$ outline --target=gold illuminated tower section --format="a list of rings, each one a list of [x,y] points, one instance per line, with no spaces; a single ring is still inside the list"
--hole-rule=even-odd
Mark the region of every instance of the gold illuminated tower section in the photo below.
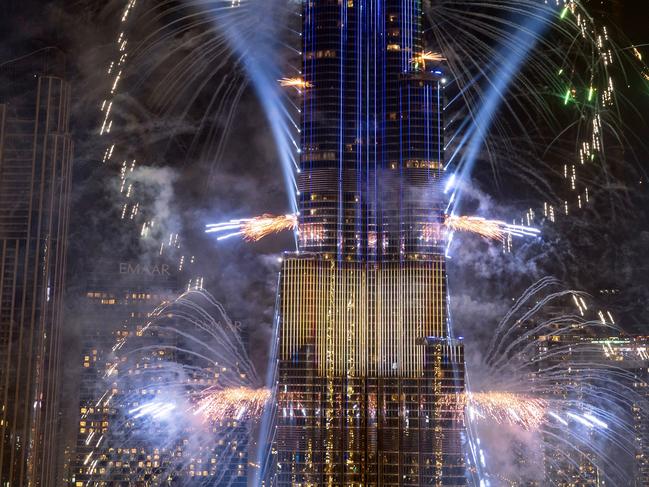
[[[423,61],[421,0],[310,0],[303,3],[303,73],[305,85],[302,110],[299,188],[299,252],[285,255],[280,278],[278,349],[279,357],[274,449],[276,460],[269,484],[284,486],[378,486],[466,486],[463,450],[463,420],[464,362],[462,341],[453,338],[448,321],[445,256],[443,173],[443,71]]]

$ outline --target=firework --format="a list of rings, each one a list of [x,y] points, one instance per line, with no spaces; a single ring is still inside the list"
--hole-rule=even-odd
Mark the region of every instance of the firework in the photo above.
[[[136,0],[126,0],[121,14],[119,30],[115,42],[115,49],[114,56],[106,71],[107,75],[108,91],[100,106],[101,118],[101,124],[98,131],[99,136],[107,139],[103,152],[102,163],[109,163],[115,155],[121,156],[119,140],[110,136],[115,120],[114,114],[122,83],[128,63],[129,55],[128,50],[129,42],[126,32],[133,15],[133,11],[136,4]],[[136,167],[136,159],[128,160],[124,159],[121,163],[119,178],[121,215],[122,220],[133,220],[139,212],[139,205],[135,197],[135,185],[128,179]]]
[[[302,89],[310,88],[313,86],[310,82],[306,81],[301,78],[283,78],[278,81],[281,87],[293,87],[299,90]]]
[[[613,485],[630,485],[629,472],[620,469],[616,459],[633,457],[635,451],[632,415],[632,408],[647,409],[647,400],[634,387],[636,377],[632,367],[642,356],[643,344],[635,344],[629,339],[598,339],[597,336],[620,336],[622,332],[606,312],[597,312],[587,305],[585,294],[564,288],[553,278],[545,278],[530,287],[505,316],[494,330],[492,339],[478,363],[467,364],[477,377],[481,392],[466,392],[467,427],[473,466],[480,471],[480,478],[496,477],[498,473],[489,471],[488,453],[493,446],[483,440],[497,432],[499,442],[504,434],[499,425],[513,426],[527,432],[529,442],[513,449],[519,454],[543,458],[547,467],[552,471],[564,470],[588,458],[588,463]],[[574,313],[562,314],[565,309],[574,309]]]
[[[172,478],[181,483],[191,476],[194,462],[208,466],[208,476],[215,485],[230,485],[231,481],[223,477],[227,465],[249,443],[255,423],[260,419],[272,392],[262,387],[254,367],[247,356],[238,325],[230,320],[221,304],[203,289],[186,292],[174,300],[163,303],[149,314],[146,323],[139,324],[128,337],[121,336],[103,362],[105,390],[91,406],[86,408],[80,421],[90,424],[103,424],[102,430],[88,429],[83,440],[90,451],[85,454],[82,473],[93,480],[88,485],[109,481],[124,473],[121,469],[106,468],[100,470],[96,467],[102,458],[115,458],[115,451],[121,449],[128,455],[136,452],[160,459],[157,464],[133,466],[129,474],[139,478],[149,474],[153,482],[160,485]]]
[[[222,422],[229,418],[234,418],[238,420],[257,419],[261,416],[268,401],[272,394],[270,390],[265,388],[253,389],[249,387],[235,387],[221,390],[208,390],[203,393],[194,412],[195,415],[199,415],[211,421],[215,421]]]
[[[500,424],[506,424],[517,425],[527,430],[538,430],[546,418],[549,407],[548,402],[542,399],[508,392],[468,392],[467,397],[467,411],[470,416],[474,414]]]
[[[429,51],[425,51],[413,59],[414,64],[415,63],[421,64],[425,67],[426,62],[440,63],[447,60],[441,53]]]
[[[633,66],[639,74],[646,71],[641,52],[636,48],[621,49],[602,20],[588,11],[590,3],[571,0],[556,2],[539,2],[535,0],[509,1],[504,9],[502,2],[440,0],[426,5],[434,47],[447,58],[444,64],[445,76],[450,80],[446,110],[448,116],[447,165],[461,180],[468,182],[476,159],[486,159],[493,167],[494,172],[505,171],[522,180],[539,201],[524,214],[527,225],[534,225],[535,217],[542,215],[550,222],[584,208],[591,202],[595,191],[608,192],[607,200],[617,207],[625,204],[623,197],[611,189],[606,180],[610,171],[605,142],[610,134],[626,132],[617,106],[629,102],[616,94],[616,87],[627,82],[618,75]],[[458,208],[462,190],[457,188],[453,209]],[[544,130],[556,136],[541,138],[536,135]],[[509,124],[512,119],[528,120],[532,123]],[[620,41],[626,43],[624,33],[617,32]],[[518,13],[515,17],[507,13],[509,7]],[[617,63],[625,63],[624,69],[615,69]],[[554,109],[557,100],[564,110]],[[541,91],[539,85],[550,89]]]
[[[499,220],[489,220],[481,217],[465,216],[448,216],[445,221],[446,228],[452,231],[460,231],[473,233],[494,240],[502,240],[508,235],[519,237],[532,236],[530,237],[539,236],[540,230],[533,228],[527,226],[510,224]]]
[[[252,219],[242,224],[242,234],[247,241],[258,241],[271,234],[283,232],[283,231],[294,230],[297,228],[297,215],[290,214],[279,216],[275,216],[268,214],[263,215]]]
[[[517,426],[525,430],[539,432],[550,425],[552,421],[564,426],[569,426],[571,420],[591,429],[598,428],[607,430],[609,425],[590,412],[584,412],[577,410],[565,411],[562,416],[559,411],[552,411],[551,406],[559,407],[563,406],[560,401],[553,403],[543,398],[510,392],[496,391],[486,391],[484,392],[467,392],[463,399],[470,420],[478,419],[501,425]]]
[[[289,230],[295,230],[297,227],[297,216],[293,214],[289,214],[281,216],[276,216],[268,214],[266,214],[252,218],[231,220],[227,222],[215,224],[208,224],[206,232],[223,234],[218,237],[218,241],[236,236],[241,236],[248,241],[258,241],[269,235]]]
[[[463,167],[473,165],[459,160],[458,154],[475,154],[474,141],[486,141],[490,150],[485,151],[497,171],[500,167],[530,176],[529,181],[545,201],[543,212],[550,222],[559,214],[587,204],[591,198],[584,174],[587,164],[605,165],[604,126],[618,132],[617,110],[610,109],[615,101],[615,80],[609,67],[621,57],[605,26],[598,25],[581,2],[566,0],[552,5],[534,0],[516,0],[503,9],[499,2],[440,0],[425,3],[434,44],[412,54],[413,63],[420,64],[445,62],[444,71],[450,82],[448,113],[448,167],[457,166],[458,178],[467,180]],[[269,0],[199,2],[188,0],[179,6],[162,8],[180,9],[179,20],[150,36],[151,41],[138,49],[140,55],[148,54],[169,36],[199,35],[208,42],[194,42],[193,54],[178,64],[171,49],[161,57],[171,65],[168,74],[154,92],[156,101],[163,107],[173,105],[186,114],[181,94],[189,94],[192,100],[201,99],[191,91],[195,87],[205,87],[214,76],[221,80],[234,53],[246,59],[245,67],[250,82],[254,84],[277,141],[291,205],[295,209],[295,173],[299,165],[299,129],[300,107],[277,87],[291,87],[299,91],[314,87],[312,83],[299,76],[279,78],[279,66],[289,62],[298,74],[305,54],[294,48],[295,59],[285,59],[286,46],[301,46],[302,40],[292,37],[300,30],[291,28],[291,9]],[[537,129],[545,122],[554,134],[573,124],[573,120],[559,123],[547,94],[566,100],[566,115],[574,116],[581,136],[576,151],[549,146],[557,139],[539,140]],[[218,86],[209,107],[223,107],[228,128],[245,85],[238,70],[231,70],[232,83],[212,83]],[[550,164],[539,155],[549,153],[566,164],[563,179],[567,188],[555,188],[553,183],[546,184],[538,169]],[[502,122],[510,119],[535,121],[516,135],[516,147],[511,142],[513,134]],[[131,202],[123,207],[124,218],[133,218],[143,211]],[[195,25],[190,21],[198,16],[213,20],[200,23],[210,32],[193,33]],[[528,226],[542,213],[540,206],[525,213]],[[220,154],[229,128],[210,147]],[[513,117],[492,115],[500,105],[512,112]],[[639,63],[643,63],[641,53],[635,47],[628,54]],[[501,103],[505,97],[515,97],[524,103]],[[548,93],[539,94],[537,86],[549,86]],[[548,51],[562,53],[554,57],[547,56]],[[134,1],[127,4],[127,14],[133,7]],[[151,15],[158,16],[158,9],[151,9]],[[521,62],[509,62],[513,56]]]
[[[247,241],[256,242],[272,234],[291,230],[298,231],[301,241],[316,241],[320,242],[324,240],[324,231],[322,225],[310,223],[299,227],[297,214],[288,214],[279,216],[265,214],[253,218],[235,219],[226,222],[206,225],[206,233],[219,233],[218,241],[241,235]],[[463,216],[449,216],[445,219],[444,226],[448,231],[460,231],[473,233],[494,240],[503,240],[506,236],[525,237],[534,237],[540,234],[539,230],[528,226],[511,224],[498,220],[489,220],[481,217]],[[441,225],[430,224],[423,227],[422,236],[426,241],[442,238]],[[376,246],[376,233],[368,237],[368,243],[370,247]]]
[[[130,410],[129,413],[134,420],[148,415],[155,419],[166,418],[176,407],[175,403],[153,401],[136,407]]]
[[[449,75],[459,95],[449,97],[449,166],[457,154],[475,154],[479,152],[473,141],[488,140],[490,162],[507,161],[506,167],[527,175],[536,189],[547,188],[536,168],[547,165],[540,154],[560,153],[552,147],[538,147],[534,136],[542,120],[556,121],[551,111],[554,106],[544,100],[535,87],[548,85],[550,93],[560,93],[565,107],[573,112],[580,135],[576,154],[561,150],[559,160],[569,162],[563,168],[563,186],[557,189],[552,186],[542,212],[552,222],[556,215],[589,203],[590,195],[582,166],[604,164],[603,127],[620,127],[614,119],[615,83],[607,69],[616,57],[605,28],[594,27],[592,17],[574,0],[566,0],[547,24],[563,34],[568,41],[554,45],[536,37],[529,44],[541,40],[538,51],[520,53],[517,32],[531,32],[526,23],[532,18],[546,19],[549,7],[538,1],[501,2],[468,1],[442,0],[434,3],[432,35],[449,61]],[[276,114],[299,113],[288,95],[277,95],[277,85],[301,90],[312,88],[312,84],[300,78],[283,78],[277,82],[276,60],[267,61],[269,44],[247,34],[258,28],[248,12],[241,14],[241,20],[218,14],[223,32],[234,32],[237,39],[255,39],[250,44],[234,48],[243,57],[244,52],[249,77],[256,86],[281,151],[285,152],[281,163],[290,171],[299,159],[297,145],[290,135],[297,126],[292,117]],[[566,427],[564,444],[574,439],[577,445],[585,442],[568,428],[577,424],[589,429],[610,429],[603,409],[582,411],[583,401],[576,405],[566,399],[563,407],[550,411],[546,402],[535,399],[536,395],[523,395],[510,392],[469,393],[465,400],[475,413],[492,419],[493,424],[513,424],[529,430],[541,430],[552,423]],[[143,407],[138,405],[131,409],[138,420],[160,419],[169,414],[178,419],[189,410],[216,421],[232,416],[255,417],[268,392],[247,381],[240,382],[232,373],[234,360],[230,357],[225,368],[231,371],[221,377],[231,382],[230,387],[201,386],[192,389],[193,406],[184,409],[175,402],[154,399]],[[498,339],[486,357],[494,381],[507,380],[540,392],[555,391],[564,397],[574,397],[573,383],[592,377],[580,370],[568,381],[557,375],[536,371],[534,384],[530,383],[530,375],[506,370],[515,354],[512,350],[528,350],[524,344],[534,333],[519,337],[509,328],[500,326],[493,337]],[[321,226],[306,223],[299,229],[296,215],[263,216],[208,226],[208,231],[219,234],[219,240],[237,235],[254,242],[278,231],[297,230],[300,239],[322,241],[326,237]],[[527,227],[473,217],[448,217],[444,224],[422,229],[423,239],[443,237],[442,228],[479,234],[488,239],[501,240],[513,236],[536,236],[538,231],[530,227],[541,210],[530,209],[526,215]],[[195,63],[196,56],[186,56],[187,62],[178,63],[178,71],[193,73],[195,64],[214,66],[218,64],[210,61],[226,57],[217,47],[223,39],[215,34],[213,42],[194,44],[206,47],[212,57],[201,56],[201,63]],[[530,101],[521,116],[493,116],[498,105],[491,98],[489,86],[493,86],[496,99],[508,96],[517,103],[507,103],[503,110],[512,110],[521,99]],[[165,103],[182,98],[173,96],[173,87],[181,85],[190,91],[197,83],[177,80],[171,72],[162,90],[154,90]],[[525,141],[514,147],[510,130],[499,122],[519,119],[536,121],[517,140]],[[232,93],[229,86],[215,95],[210,106],[219,106],[218,98],[237,100],[246,83],[234,77]],[[134,186],[126,178],[135,163],[128,161],[123,165],[122,191],[127,199],[133,199]],[[427,50],[419,55],[413,53],[413,63],[440,62],[445,58]],[[141,211],[134,199],[123,207],[122,218],[134,219]],[[565,50],[564,60],[548,59],[547,52],[563,52],[562,45],[587,47],[582,51]],[[212,363],[201,368],[201,379],[208,385],[216,367]],[[492,118],[495,122],[492,132],[505,134],[498,143],[477,127],[490,127]],[[112,101],[105,105],[104,129],[110,133]],[[594,396],[606,388],[584,385],[585,394]],[[525,69],[507,60],[521,55],[529,66]],[[522,20],[512,21],[504,16],[513,6]],[[581,75],[573,60],[587,60],[588,68]],[[174,381],[168,377],[159,389],[169,394]],[[290,175],[286,178],[289,195],[294,195],[295,180]],[[571,330],[570,325],[553,322],[545,328]],[[607,381],[607,372],[593,368],[593,376]],[[367,246],[377,247],[378,235],[370,233]],[[235,11],[270,3],[252,1]],[[501,82],[502,71],[514,73],[514,79]],[[197,84],[206,85],[215,72],[209,72]],[[524,363],[538,364],[539,356],[534,356]],[[107,159],[113,155],[114,145],[105,150]],[[228,0],[220,3],[240,6],[238,1]],[[97,455],[90,463],[94,471],[98,461]],[[458,165],[471,169],[471,160]],[[503,63],[501,69],[492,69],[493,64]],[[381,235],[382,245],[388,244],[385,235]],[[116,76],[113,90],[117,86],[121,76]],[[603,312],[599,321],[607,325]],[[485,77],[484,85],[475,81]],[[187,2],[194,7],[200,2]],[[488,43],[483,33],[489,33]]]
[[[296,221],[295,229],[299,230],[298,231],[298,235],[300,242],[304,245],[317,244],[324,243],[325,233],[324,225],[317,223],[310,223],[302,224],[298,229]],[[368,239],[371,239],[371,234]],[[370,245],[369,240],[367,245]]]

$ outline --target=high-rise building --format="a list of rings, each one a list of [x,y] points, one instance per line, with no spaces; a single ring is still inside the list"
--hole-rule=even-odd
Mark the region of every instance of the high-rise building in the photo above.
[[[445,240],[441,227],[446,206],[443,191],[443,73],[433,60],[424,61],[422,0],[314,0],[303,3],[303,81],[299,191],[299,252],[284,255],[279,287],[279,359],[274,449],[276,468],[268,481],[280,486],[341,485],[455,485],[466,485],[463,451],[463,421],[464,363],[462,342],[451,335],[447,315]]]
[[[183,357],[175,333],[171,336],[162,329],[144,331],[153,311],[164,301],[172,301],[183,292],[178,268],[163,262],[113,261],[101,266],[87,280],[79,321],[84,335],[81,360],[82,372],[79,390],[78,431],[68,482],[69,486],[158,485],[167,482],[176,485],[210,485],[216,482],[233,487],[247,486],[248,448],[248,424],[236,418],[225,418],[218,424],[195,424],[204,440],[198,449],[189,439],[197,432],[184,426],[178,430],[172,415],[167,420],[144,422],[134,411],[149,403],[171,400],[159,386],[165,381],[143,380],[140,371],[154,369],[160,364],[180,363],[192,366],[192,357]],[[188,375],[183,379],[187,386],[210,375],[203,370],[195,377]],[[219,370],[215,370],[213,376],[218,377]]]
[[[649,485],[649,412],[646,406],[649,399],[649,337],[643,336],[627,337],[629,336],[595,340],[593,344],[598,346],[603,360],[618,369],[627,372],[624,385],[635,392],[633,393],[624,404],[623,412],[633,429],[634,439],[634,456],[633,469],[634,487],[639,487]]]
[[[69,209],[69,193],[71,178],[72,142],[69,130],[70,85],[64,79],[55,55],[42,50],[38,55],[5,66],[0,73],[2,80],[0,107],[0,484],[4,486],[51,486],[56,478],[57,452],[56,442],[60,420],[58,394],[61,346],[61,315]]]
[[[539,359],[535,364],[541,372],[555,366],[559,371],[543,393],[543,398],[548,400],[571,401],[578,405],[586,404],[585,398],[592,384],[585,380],[583,370],[574,364],[595,358],[595,364],[599,358],[598,350],[590,346],[590,342],[597,338],[588,330],[576,328],[575,332],[537,337]],[[545,484],[554,485],[561,487],[585,487],[605,485],[599,481],[601,473],[595,463],[595,451],[586,449],[571,451],[567,454],[561,439],[554,431],[542,433],[546,436],[544,443]],[[591,431],[584,433],[592,443],[599,439],[597,431]],[[576,411],[581,412],[578,406]]]
[[[598,378],[597,373],[585,374],[582,366],[593,373],[598,368],[615,372],[615,383],[622,389],[633,393],[621,395],[617,400],[609,398],[605,408],[615,411],[621,422],[629,425],[633,432],[632,447],[622,452],[616,450],[616,445],[606,441],[606,435],[593,430],[587,434],[589,441],[600,448],[605,448],[610,458],[615,458],[618,465],[633,481],[635,486],[649,485],[649,416],[646,409],[646,402],[649,398],[649,361],[647,337],[615,337],[595,336],[591,333],[577,330],[573,333],[541,336],[537,338],[541,369],[564,364],[560,369],[562,373],[555,374],[556,388],[548,387],[543,397],[547,399],[571,400],[577,405],[585,405],[592,400],[592,387],[609,386],[610,377],[606,374]],[[596,450],[585,449],[572,451],[567,456],[565,448],[555,442],[555,437],[548,435],[545,456],[546,471],[545,478],[546,483],[563,487],[584,487],[608,485],[606,478],[596,464]],[[622,463],[629,453],[633,454],[633,461],[628,464]],[[567,397],[566,390],[571,391]]]
[[[162,329],[145,329],[153,311],[163,302],[174,301],[183,291],[179,269],[163,261],[109,261],[99,266],[87,279],[79,310],[78,324],[83,334],[79,406],[77,413],[77,436],[68,477],[68,486],[160,485],[165,482],[181,485],[227,485],[231,487],[247,486],[248,434],[246,420],[225,417],[218,423],[178,427],[172,415],[164,420],[145,422],[146,417],[139,418],[135,412],[144,405],[169,400],[165,395],[172,391],[159,387],[169,376],[158,381],[142,378],[141,371],[176,363],[192,365],[193,356],[183,356],[177,334],[171,334]],[[206,371],[202,368],[195,377],[188,373],[182,381],[189,389],[195,381],[205,381]],[[198,432],[204,440],[198,448],[193,440]],[[209,385],[217,385],[219,371],[214,370],[214,382]]]
[[[173,298],[178,286],[168,264],[156,263],[146,264],[125,259],[100,265],[88,277],[79,308],[78,326],[83,337],[81,361],[82,370],[79,387],[78,436],[71,463],[70,486],[104,483],[136,481],[146,475],[154,476],[154,469],[160,467],[159,458],[154,460],[152,452],[138,442],[123,442],[118,430],[124,426],[119,421],[129,404],[121,404],[109,397],[123,392],[107,373],[114,366],[117,360],[113,349],[120,341],[135,337],[148,321],[149,315],[162,300]]]

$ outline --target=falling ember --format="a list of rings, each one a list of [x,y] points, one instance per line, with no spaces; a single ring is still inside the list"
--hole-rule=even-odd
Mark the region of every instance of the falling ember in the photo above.
[[[479,416],[488,421],[494,421],[498,424],[507,424],[516,425],[528,430],[538,429],[544,421],[549,411],[548,404],[545,400],[519,394],[503,392],[482,392],[478,393],[468,392],[466,395],[467,413]]]
[[[444,234],[442,225],[438,223],[430,223],[432,224],[427,224],[423,226],[422,233],[422,238],[424,242],[438,241],[442,239]]]
[[[195,409],[194,414],[199,415],[208,420],[213,421],[222,421],[233,418],[238,420],[245,419],[256,419],[260,417],[267,403],[271,396],[271,391],[265,388],[255,389],[247,387],[234,387],[230,388],[217,390],[209,390],[204,392]]]
[[[377,245],[377,233],[375,232],[368,232],[368,247],[373,248],[375,249]]]
[[[413,63],[421,64],[425,67],[426,62],[434,62],[439,63],[447,60],[441,53],[429,51],[425,51],[420,55],[416,56],[413,60]]]
[[[267,214],[252,218],[231,220],[227,222],[207,225],[206,233],[217,233],[221,234],[217,240],[221,240],[236,236],[241,236],[248,241],[258,241],[271,234],[278,233],[289,230],[295,230],[297,227],[297,215],[293,214],[278,216]]]
[[[462,216],[451,216],[446,217],[445,226],[452,231],[459,231],[475,233],[489,239],[502,241],[508,235],[520,237],[527,236],[537,236],[541,232],[537,229],[521,225],[514,225],[498,220],[488,220],[480,217]]]
[[[271,234],[282,232],[288,230],[295,230],[297,227],[297,216],[293,214],[278,216],[267,214],[250,219],[241,226],[244,238],[248,241],[258,241]]]
[[[299,89],[303,89],[310,88],[313,86],[311,82],[306,81],[301,78],[283,78],[278,80],[281,87],[293,87]]]
[[[324,225],[317,223],[308,223],[302,224],[299,228],[299,238],[300,242],[304,245],[319,244],[324,242],[324,238],[325,234]],[[296,220],[295,228],[297,228],[297,222]]]

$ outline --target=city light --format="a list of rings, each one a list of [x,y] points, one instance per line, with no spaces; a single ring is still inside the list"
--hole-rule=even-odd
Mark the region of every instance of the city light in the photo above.
[[[645,332],[646,292],[648,120],[646,8],[618,0],[434,0],[182,0],[167,2],[54,0],[45,14],[31,2],[12,2],[0,33],[7,46],[0,68],[0,486],[212,485],[222,487],[375,485],[532,486],[649,486],[649,337]]]

